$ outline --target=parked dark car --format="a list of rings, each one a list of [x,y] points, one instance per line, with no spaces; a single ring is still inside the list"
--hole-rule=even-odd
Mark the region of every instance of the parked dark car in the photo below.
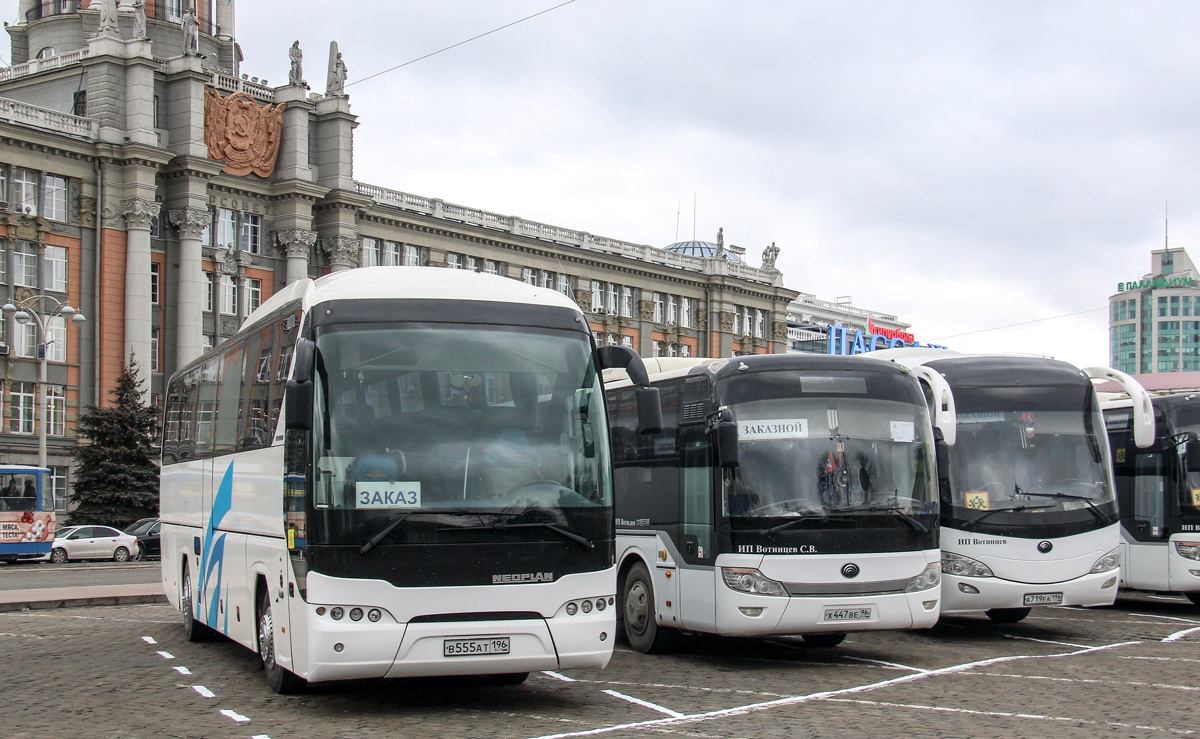
[[[160,523],[158,519],[141,519],[125,531],[137,537],[137,551],[134,556],[134,560],[156,559],[161,557],[160,540]]]

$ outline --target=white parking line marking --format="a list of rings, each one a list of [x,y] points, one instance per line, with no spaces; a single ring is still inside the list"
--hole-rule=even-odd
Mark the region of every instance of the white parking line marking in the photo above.
[[[1187,623],[1200,624],[1200,621],[1193,619],[1182,618],[1180,617],[1166,616],[1154,614],[1131,614],[1129,615],[1140,617],[1164,619],[1183,622]]]
[[[572,678],[565,676],[553,671],[543,671],[543,674],[562,681],[571,682],[575,682],[576,680]]]
[[[168,652],[164,651],[159,651],[156,653],[165,659],[174,659],[174,656]]]
[[[1069,722],[1083,724],[1157,731],[1183,735],[1194,735],[1196,731],[1166,727],[1091,720],[1078,718],[994,711],[984,711],[960,708],[895,703],[854,699],[828,698],[828,702],[852,703],[889,708],[899,708],[984,716],[1016,718],[1058,722]]]
[[[539,736],[533,739],[561,739],[578,736],[592,736],[631,729],[690,723],[742,715],[778,707],[799,704],[849,694],[858,693],[936,676],[948,675],[1006,662],[1029,659],[1047,659],[1073,657],[1118,648],[1142,644],[1141,640],[1097,646],[1066,653],[1042,655],[1014,655],[991,658],[903,676],[853,687],[779,699],[732,708],[670,718],[616,725],[581,731]]]
[[[263,734],[261,735],[255,735],[250,739],[270,739],[272,738],[268,735]]]
[[[687,690],[720,693],[755,695],[774,697],[788,697],[794,694],[778,693],[740,689],[707,687],[683,685],[607,680],[594,680],[578,679],[577,682],[595,684],[643,688],[661,688],[679,690]]]
[[[1194,628],[1183,630],[1170,635],[1162,640],[1164,642],[1174,642],[1192,633],[1200,631],[1200,627],[1194,627]]]
[[[192,688],[198,693],[202,696],[208,698],[214,698],[215,694],[210,690],[206,687],[201,685],[193,685]]]
[[[842,655],[843,659],[854,661],[877,664],[895,669],[907,670],[917,672],[927,672],[928,670],[896,663],[873,659],[858,657],[847,655]]]
[[[156,640],[152,637],[148,636],[142,636],[142,640],[148,644],[152,645],[157,644]]]
[[[1200,659],[1177,658],[1169,657],[1132,656],[1124,656],[1120,658],[1127,659],[1161,661],[1181,662],[1200,663]]]
[[[1007,638],[1031,641],[1075,648],[1088,648],[1084,645],[1039,639],[1030,637],[1002,633],[1001,635]]]
[[[1094,684],[1108,684],[1126,686],[1158,688],[1185,691],[1200,691],[1200,687],[1155,683],[1151,683],[1128,681],[1057,677],[1023,674],[976,672],[972,675],[1039,680],[1073,683]]]
[[[604,690],[603,692],[610,695],[670,716],[674,718],[681,718],[685,715],[674,711],[650,702],[635,698],[613,690]]]
[[[186,675],[190,675],[192,674],[188,668],[184,666],[176,666],[172,669],[174,669],[181,674]]]
[[[249,722],[251,718],[249,718],[229,709],[221,709],[220,713],[237,722]]]

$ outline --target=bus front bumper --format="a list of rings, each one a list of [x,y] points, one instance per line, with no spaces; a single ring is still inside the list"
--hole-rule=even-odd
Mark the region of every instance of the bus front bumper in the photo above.
[[[1105,572],[1085,575],[1074,579],[1056,583],[1022,583],[994,577],[979,578],[942,574],[942,614],[981,612],[987,610],[1059,605],[1070,606],[1111,606],[1115,600],[1119,578],[1119,568]]]
[[[729,636],[751,636],[898,629],[931,628],[938,621],[940,592],[935,588],[913,593],[887,593],[858,596],[790,597],[748,595],[730,592],[720,594],[718,599],[717,622],[718,633]]]

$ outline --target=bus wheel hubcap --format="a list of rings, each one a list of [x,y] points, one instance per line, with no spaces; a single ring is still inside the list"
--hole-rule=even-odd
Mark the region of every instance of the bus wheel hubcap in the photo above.
[[[643,583],[637,581],[631,588],[626,603],[626,617],[639,632],[644,629],[647,619],[647,593]]]

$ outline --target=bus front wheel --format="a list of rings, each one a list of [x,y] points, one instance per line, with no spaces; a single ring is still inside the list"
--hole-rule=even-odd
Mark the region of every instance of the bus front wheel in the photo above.
[[[1027,617],[1031,611],[1031,608],[1000,608],[985,611],[988,618],[997,623],[1015,623],[1021,621]]]
[[[679,632],[675,629],[657,624],[653,588],[649,573],[645,565],[639,562],[632,567],[626,576],[622,596],[622,612],[626,637],[633,649],[646,654],[665,653],[672,651],[677,645]]]
[[[258,642],[259,652],[268,683],[274,692],[281,694],[294,694],[303,690],[307,685],[307,681],[278,664],[275,653],[273,620],[269,593],[264,590],[260,596],[258,611]]]
[[[195,606],[193,602],[193,588],[189,569],[185,564],[183,569],[182,586],[180,596],[180,608],[183,614],[185,638],[190,642],[204,642],[212,640],[214,633],[210,628],[195,618]]]

